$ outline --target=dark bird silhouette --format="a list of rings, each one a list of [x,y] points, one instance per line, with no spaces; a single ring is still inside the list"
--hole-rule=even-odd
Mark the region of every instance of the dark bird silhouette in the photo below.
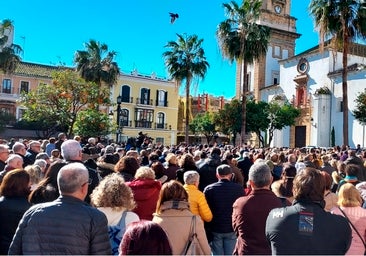
[[[171,24],[173,24],[177,18],[179,18],[179,15],[176,13],[169,13],[169,14],[171,18],[171,22],[170,20]]]

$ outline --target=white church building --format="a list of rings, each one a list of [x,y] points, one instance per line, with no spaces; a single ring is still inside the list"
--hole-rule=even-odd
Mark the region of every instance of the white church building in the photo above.
[[[295,127],[288,127],[280,131],[276,131],[272,144],[273,147],[293,146],[297,147],[308,146],[328,147],[331,146],[331,132],[334,128],[334,133],[335,145],[342,145],[343,141],[342,74],[342,52],[336,50],[329,45],[324,47],[324,51],[320,51],[319,46],[315,47],[292,57],[279,61],[280,71],[280,79],[278,85],[266,87],[261,89],[261,100],[268,102],[272,100],[274,97],[289,101],[296,107],[301,108],[301,115],[296,122]],[[349,131],[349,146],[354,147],[359,143],[362,147],[366,146],[365,129],[365,125],[360,124],[360,122],[354,118],[353,112],[357,95],[366,89],[366,45],[352,44],[350,48],[350,53],[348,56],[348,77],[347,81],[348,85]]]

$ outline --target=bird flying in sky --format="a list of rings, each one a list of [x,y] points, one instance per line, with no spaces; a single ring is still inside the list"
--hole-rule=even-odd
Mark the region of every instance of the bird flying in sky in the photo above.
[[[179,18],[179,15],[176,13],[172,13],[170,12],[169,14],[171,18],[171,22],[170,20],[171,24],[173,24],[177,18]]]

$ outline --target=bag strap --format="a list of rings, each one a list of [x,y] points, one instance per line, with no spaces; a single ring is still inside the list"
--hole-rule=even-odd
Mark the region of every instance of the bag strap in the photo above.
[[[127,214],[128,211],[123,211],[122,215],[118,223],[117,222],[117,226],[120,226],[122,230],[126,225],[126,221],[125,221]]]
[[[195,234],[196,236],[195,225],[195,217],[197,216],[193,215],[191,220],[190,231],[187,244],[186,245],[184,250],[183,255],[186,255],[188,251],[189,247],[192,242],[192,238]]]
[[[339,206],[338,208],[342,213],[349,223],[354,230],[360,238],[365,248],[366,248],[366,244],[364,240],[356,228],[345,213]]]

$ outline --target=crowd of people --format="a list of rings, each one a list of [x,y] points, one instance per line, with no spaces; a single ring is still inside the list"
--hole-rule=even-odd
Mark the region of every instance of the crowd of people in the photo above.
[[[127,147],[113,143],[106,145],[91,137],[86,142],[78,136],[69,139],[63,132],[56,137],[43,140],[0,141],[0,254],[43,254],[166,255],[185,254],[193,226],[198,243],[197,253],[208,255],[301,254],[332,254],[363,255],[365,251],[366,227],[366,151],[360,148],[352,149],[345,146],[325,149],[317,148],[252,148],[248,146],[237,147],[230,145],[187,145],[167,146],[153,144],[153,140],[141,140],[142,133],[137,136],[141,142]]]

